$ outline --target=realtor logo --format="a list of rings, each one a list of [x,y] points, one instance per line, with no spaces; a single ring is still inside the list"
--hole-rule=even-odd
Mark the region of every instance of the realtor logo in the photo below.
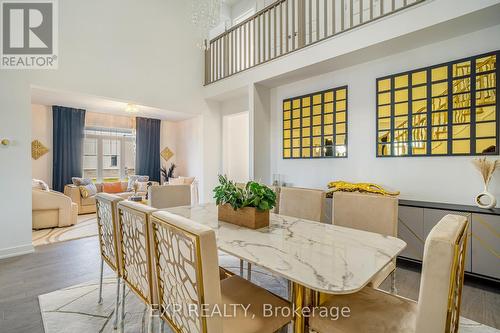
[[[1,58],[0,67],[3,69],[57,69],[57,15],[56,0],[38,0],[24,1],[0,0],[2,27],[1,38]]]

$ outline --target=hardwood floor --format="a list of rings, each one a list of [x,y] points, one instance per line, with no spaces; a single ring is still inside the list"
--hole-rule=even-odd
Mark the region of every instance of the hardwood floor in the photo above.
[[[32,254],[0,260],[0,333],[37,333],[44,332],[37,295],[43,294],[98,278],[100,259],[98,249],[98,242],[96,237],[82,239],[49,245],[36,247],[36,252]]]
[[[0,260],[0,333],[39,333],[44,331],[37,296],[43,294],[98,278],[100,261],[98,250],[98,242],[96,236],[72,241],[37,247],[35,254]],[[462,316],[475,321],[500,329],[500,289],[498,284],[486,283],[477,280],[467,279],[463,293]],[[398,262],[397,279],[398,294],[417,300],[420,280],[419,268],[415,265],[404,262]],[[383,285],[384,289],[388,289],[389,285],[387,280]],[[108,269],[106,274],[112,274]]]

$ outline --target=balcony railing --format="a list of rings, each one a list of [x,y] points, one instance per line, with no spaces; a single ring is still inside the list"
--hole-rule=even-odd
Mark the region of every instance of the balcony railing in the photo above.
[[[205,84],[209,84],[254,67],[359,26],[378,19],[414,5],[426,0],[279,0],[260,11],[250,18],[235,26],[208,42],[207,49],[205,53]]]

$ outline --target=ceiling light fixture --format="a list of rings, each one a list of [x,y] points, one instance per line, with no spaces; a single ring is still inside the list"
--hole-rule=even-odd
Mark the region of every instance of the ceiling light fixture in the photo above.
[[[210,30],[214,28],[218,25],[220,21],[220,17],[222,0],[191,0],[191,20],[193,24],[196,28],[198,40],[197,45],[200,48],[204,50],[207,49],[206,40],[208,40]]]
[[[137,106],[136,105],[132,103],[128,103],[126,106],[125,111],[128,113],[137,113],[139,111]]]

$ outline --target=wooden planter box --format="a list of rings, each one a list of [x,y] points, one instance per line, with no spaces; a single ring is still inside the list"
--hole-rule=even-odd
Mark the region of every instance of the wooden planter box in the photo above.
[[[247,207],[240,209],[234,210],[232,206],[228,204],[223,205],[218,205],[218,219],[222,221],[252,229],[257,229],[269,226],[269,211],[260,211],[253,207]]]

